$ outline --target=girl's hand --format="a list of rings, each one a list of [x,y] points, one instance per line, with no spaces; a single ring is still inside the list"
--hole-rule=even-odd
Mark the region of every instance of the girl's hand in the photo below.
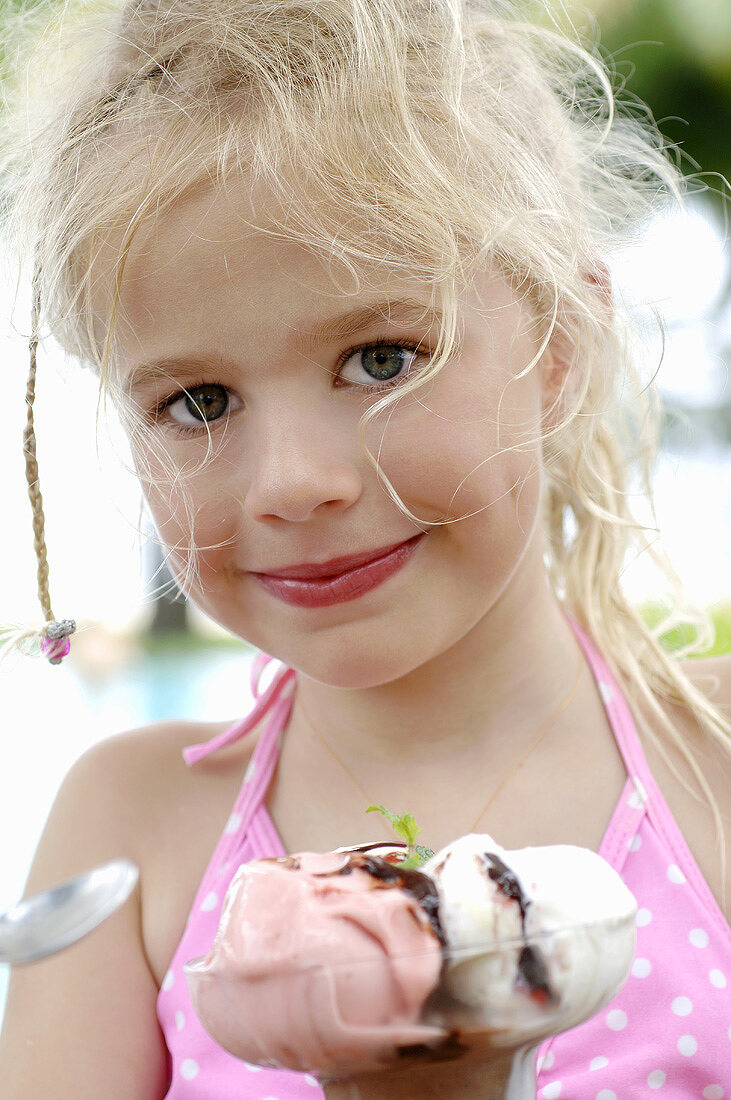
[[[12,969],[4,1025],[0,1041],[0,1076],[3,1100],[36,1100],[40,1097],[68,1100],[159,1100],[167,1091],[167,1054],[156,1017],[157,986],[146,960],[141,933],[141,890],[145,883],[135,822],[141,816],[140,793],[135,791],[140,752],[140,738],[119,735],[97,745],[78,760],[64,780],[48,818],[26,886],[27,896],[116,857],[127,857],[141,867],[140,881],[128,901],[92,933],[64,951],[31,965]]]

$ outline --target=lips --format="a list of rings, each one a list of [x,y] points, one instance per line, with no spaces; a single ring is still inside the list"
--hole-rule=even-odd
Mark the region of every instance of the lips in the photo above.
[[[374,550],[356,555],[345,556],[331,559],[323,563],[315,563],[298,565],[277,570],[269,570],[254,575],[295,580],[312,580],[335,577],[360,566],[386,556],[398,547],[415,541],[420,535],[408,540],[390,544]]]
[[[379,585],[402,569],[415,553],[425,535],[421,533],[406,541],[371,553],[315,565],[293,567],[277,574],[251,573],[252,577],[271,595],[288,604],[304,608],[324,607],[356,599]],[[339,568],[340,572],[323,575],[323,569]],[[361,562],[343,570],[343,561]],[[282,576],[283,572],[297,575]],[[306,577],[302,575],[304,571],[311,573]],[[312,576],[313,570],[318,575]]]

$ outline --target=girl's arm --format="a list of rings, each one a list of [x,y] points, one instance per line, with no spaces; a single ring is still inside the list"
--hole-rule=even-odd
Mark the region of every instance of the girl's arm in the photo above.
[[[4,1100],[37,1100],[41,1097],[72,1100],[162,1100],[167,1090],[167,1052],[156,1017],[157,987],[146,958],[141,931],[141,893],[145,888],[140,821],[144,821],[144,797],[134,780],[139,764],[140,737],[123,735],[100,743],[79,759],[66,776],[49,815],[26,886],[27,896],[116,857],[128,857],[141,868],[137,889],[123,907],[79,943],[43,961],[11,971],[5,1019],[0,1041],[0,1076]]]

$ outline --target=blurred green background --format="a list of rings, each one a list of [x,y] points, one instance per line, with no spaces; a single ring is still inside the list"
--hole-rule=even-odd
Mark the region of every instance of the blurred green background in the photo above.
[[[708,175],[708,182],[729,196],[728,183],[709,177],[716,172],[731,181],[731,3],[727,0],[585,0],[581,3],[551,4],[559,19],[563,7],[577,27],[585,26],[590,19],[595,20],[600,32],[600,48],[613,56],[615,69],[625,80],[627,91],[646,102],[663,136],[681,147],[680,166],[687,171],[701,170]],[[721,213],[722,196],[710,195]]]
[[[731,186],[731,0],[587,0],[577,3],[550,4],[557,18],[566,25],[598,27],[600,50],[612,57],[612,68],[623,78],[624,90],[647,104],[661,133],[667,141],[678,146],[677,164],[686,173],[701,172],[710,189],[705,196],[727,234],[728,202]],[[715,408],[704,409],[676,403],[675,411],[697,423],[701,432],[731,446],[731,391]],[[716,645],[703,656],[731,652],[731,604],[713,609],[712,615],[717,632]],[[727,264],[725,281],[707,323],[714,324],[731,305],[731,264]],[[694,632],[687,628],[670,631],[659,640],[669,652],[691,641]],[[663,606],[649,601],[640,608],[644,621],[654,627],[662,616]],[[731,364],[731,347],[723,347],[725,366]],[[666,429],[672,433],[671,415]]]

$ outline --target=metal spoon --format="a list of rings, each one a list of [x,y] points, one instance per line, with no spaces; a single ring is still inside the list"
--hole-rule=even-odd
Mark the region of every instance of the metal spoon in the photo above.
[[[0,963],[21,965],[33,962],[60,951],[74,943],[92,931],[125,902],[135,888],[139,875],[138,867],[127,859],[118,859],[97,867],[59,885],[22,901],[16,906],[0,914]]]

